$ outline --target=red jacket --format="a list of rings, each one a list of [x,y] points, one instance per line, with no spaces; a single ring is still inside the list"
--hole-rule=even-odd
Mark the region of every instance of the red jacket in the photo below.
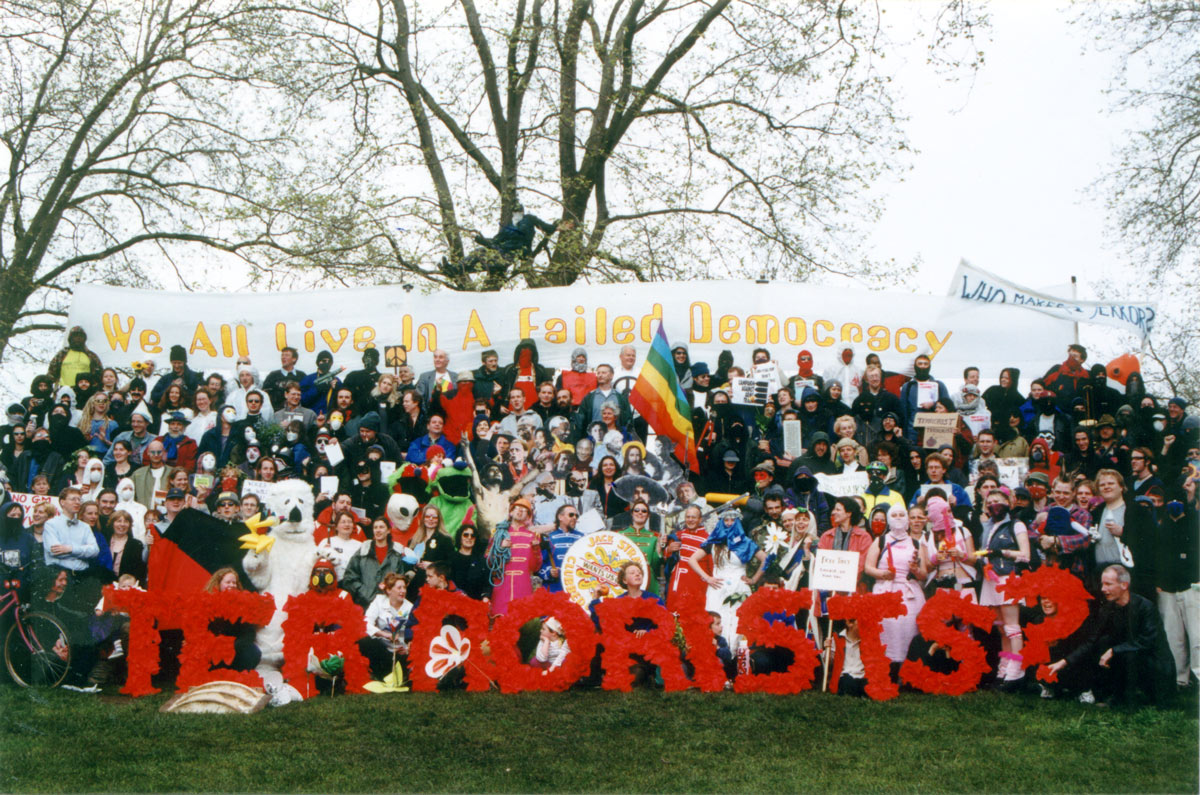
[[[572,405],[577,407],[586,395],[597,388],[598,383],[595,373],[591,372],[579,373],[569,369],[562,372],[559,379],[559,388],[567,388],[572,394]]]
[[[859,576],[858,591],[866,593],[866,589],[861,577],[864,570],[867,552],[874,540],[868,531],[858,527],[851,527],[848,545],[848,551],[853,551],[859,554],[858,572]],[[818,542],[818,549],[830,550],[834,549],[834,542],[836,535],[836,528],[832,528],[821,535]]]
[[[176,454],[173,458],[167,457],[164,463],[170,467],[179,467],[190,473],[194,471],[197,457],[198,447],[193,439],[185,435],[176,442]],[[166,436],[159,436],[157,440],[167,448]]]

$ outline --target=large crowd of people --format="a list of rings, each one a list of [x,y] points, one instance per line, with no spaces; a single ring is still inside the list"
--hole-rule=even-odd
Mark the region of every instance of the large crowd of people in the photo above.
[[[424,588],[450,588],[489,602],[493,616],[538,588],[561,591],[564,556],[575,540],[600,528],[625,534],[643,552],[649,577],[637,566],[621,570],[621,596],[658,600],[671,610],[695,606],[712,614],[714,643],[732,678],[742,663],[759,672],[785,668],[791,660],[774,649],[744,648],[736,609],[756,588],[805,588],[818,549],[858,552],[861,591],[900,591],[909,614],[884,622],[883,641],[894,672],[908,658],[951,665],[917,630],[916,614],[938,589],[966,592],[996,615],[991,633],[978,633],[991,650],[996,687],[1092,701],[1162,700],[1200,677],[1199,424],[1182,397],[1151,394],[1136,371],[1119,384],[1077,344],[1061,363],[1023,385],[1018,367],[1003,368],[985,390],[979,368],[967,368],[954,392],[935,376],[930,356],[886,363],[847,344],[821,364],[810,350],[755,350],[749,362],[724,351],[715,362],[692,361],[686,344],[671,348],[676,378],[691,406],[698,461],[681,461],[629,403],[645,352],[626,345],[615,362],[595,361],[580,347],[562,371],[543,366],[535,342],[524,339],[508,357],[489,349],[470,365],[434,350],[432,370],[380,369],[379,351],[369,347],[353,372],[322,350],[307,373],[295,348],[282,349],[277,370],[240,358],[231,377],[191,369],[185,348],[173,345],[165,373],[123,375],[89,350],[83,330],[71,329],[67,345],[31,383],[29,395],[9,406],[2,436],[4,564],[46,603],[73,589],[93,603],[104,581],[145,587],[151,547],[185,508],[237,523],[262,511],[260,484],[300,478],[313,488],[321,566],[367,614],[363,648],[380,678],[408,648],[413,610]],[[1054,615],[1058,607],[1048,598],[1032,610],[1003,595],[1005,580],[1040,566],[1059,566],[1078,576],[1095,598],[1091,618],[1052,650],[1057,683],[1035,682],[1022,663],[1024,627]],[[530,661],[553,668],[568,651],[560,625],[545,621]],[[855,625],[835,625],[845,645],[841,693],[862,692]],[[116,632],[73,686],[92,690],[121,651]],[[734,403],[730,382],[749,375],[774,384],[761,404]],[[399,524],[386,508],[395,492],[411,494],[420,506],[411,524]],[[953,434],[931,446],[922,414],[956,415]],[[214,574],[213,589],[247,587],[230,568]],[[846,473],[861,473],[855,493],[845,493]],[[238,648],[253,664],[253,644],[245,637]],[[18,504],[10,494],[41,496]],[[783,617],[803,627],[807,616]]]

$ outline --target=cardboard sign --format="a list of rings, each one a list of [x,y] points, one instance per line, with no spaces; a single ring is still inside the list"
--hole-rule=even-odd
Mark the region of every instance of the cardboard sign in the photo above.
[[[38,504],[51,503],[57,512],[61,512],[58,498],[50,495],[37,495],[29,493],[10,493],[10,497],[13,501],[22,506],[24,513],[23,525],[27,528],[31,526],[33,521],[32,516],[32,508]]]
[[[258,497],[260,501],[265,503],[276,487],[276,483],[246,479],[242,485],[242,496],[249,494],[254,494]]]
[[[869,481],[868,473],[862,470],[838,475],[819,474],[815,476],[822,492],[838,497],[854,496],[864,493]]]
[[[810,578],[810,588],[817,590],[853,593],[856,589],[858,580],[859,553],[852,551],[840,551],[819,549],[816,553]]]
[[[922,446],[927,449],[936,449],[945,444],[953,444],[953,440],[957,427],[959,415],[955,413],[920,412],[915,415],[914,426],[922,431]]]
[[[735,378],[730,381],[731,393],[731,403],[745,405],[761,406],[766,404],[773,394],[770,381],[750,378]]]
[[[800,420],[785,420],[782,422],[783,432],[783,440],[784,454],[789,457],[796,458],[802,454],[802,424]]]
[[[332,498],[338,492],[339,481],[336,476],[321,476],[319,480],[319,486],[320,492]]]
[[[564,556],[561,569],[561,578],[564,589],[575,603],[586,609],[593,600],[601,597],[601,592],[606,590],[609,597],[620,596],[624,591],[617,583],[617,576],[620,568],[629,562],[639,563],[647,580],[649,572],[644,556],[636,544],[621,533],[610,531],[602,531],[592,533],[574,542]]]

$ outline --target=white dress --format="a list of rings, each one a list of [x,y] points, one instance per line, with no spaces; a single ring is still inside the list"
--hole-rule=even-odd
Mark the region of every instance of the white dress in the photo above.
[[[909,568],[917,553],[917,546],[907,534],[897,540],[891,533],[883,536],[883,548],[875,567],[882,569],[891,568],[896,572],[895,578],[890,580],[876,579],[872,592],[876,594],[897,591],[901,593],[907,613],[901,617],[882,620],[881,638],[888,658],[893,662],[902,662],[906,658],[909,646],[917,633],[917,616],[924,605],[925,599],[920,581],[909,577]]]
[[[744,600],[750,596],[751,592],[750,586],[742,579],[746,574],[746,565],[723,545],[713,546],[713,569],[712,576],[722,583],[719,587],[709,586],[706,595],[706,610],[718,612],[722,618],[722,633],[729,645],[731,651],[736,650],[737,624],[737,611]],[[726,598],[740,596],[733,604],[726,603]]]

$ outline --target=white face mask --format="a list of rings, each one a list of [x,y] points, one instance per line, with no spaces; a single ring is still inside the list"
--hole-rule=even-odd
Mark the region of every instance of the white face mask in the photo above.
[[[286,438],[289,443],[295,443],[299,437],[298,433],[293,431],[286,432]]]
[[[118,497],[121,502],[131,502],[134,498],[134,490],[130,488],[126,488],[118,491]]]
[[[260,456],[259,450],[252,448],[246,451],[246,460],[250,463],[256,463]]]
[[[93,483],[97,483],[101,481],[102,477],[102,473],[94,469],[89,472],[88,477],[89,482]]]
[[[247,442],[254,442],[256,438],[255,430],[251,427],[247,427],[244,433],[244,437]]]
[[[1160,420],[1155,420],[1153,426],[1155,431],[1162,432],[1165,428],[1165,422]]]
[[[210,454],[206,454],[200,458],[200,467],[206,471],[212,471],[215,467],[215,458]]]
[[[342,427],[342,420],[340,416],[334,415],[330,420],[330,425],[331,429],[336,431]]]
[[[222,418],[228,423],[233,423],[236,419],[236,411],[232,408],[225,408],[222,413]]]

